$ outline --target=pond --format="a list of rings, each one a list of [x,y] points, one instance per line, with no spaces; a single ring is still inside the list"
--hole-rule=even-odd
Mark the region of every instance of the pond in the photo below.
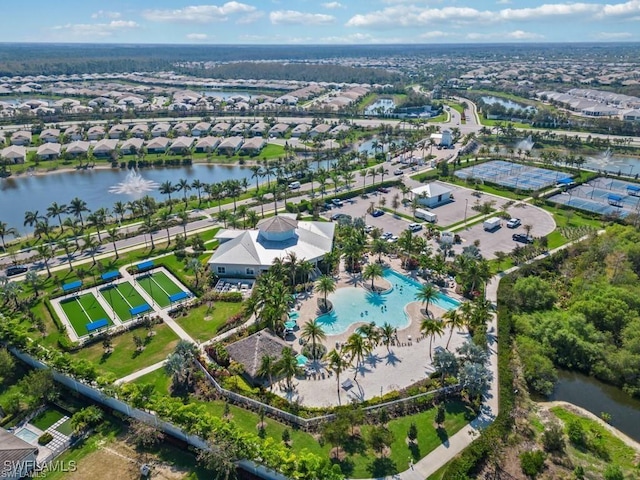
[[[610,150],[607,150],[598,155],[587,157],[583,167],[589,169],[607,171],[617,174],[619,172],[624,175],[633,175],[640,174],[640,158],[634,157],[625,157],[613,155]]]
[[[102,207],[112,208],[114,203],[118,201],[128,202],[142,196],[138,194],[120,194],[110,193],[109,189],[122,182],[127,178],[128,171],[120,169],[92,169],[67,172],[62,172],[43,175],[25,175],[0,179],[0,205],[7,206],[11,205],[16,208],[2,208],[0,220],[24,233],[30,230],[23,226],[25,211],[37,211],[43,216],[48,206],[55,202],[59,204],[67,204],[75,197],[79,197],[87,203],[88,208],[92,211]],[[230,179],[241,180],[246,177],[252,186],[256,182],[250,178],[252,174],[248,167],[216,165],[195,165],[186,167],[148,168],[139,171],[143,179],[159,183],[170,180],[174,185],[181,179],[187,179],[190,183],[196,178],[205,183],[221,182]],[[160,194],[156,188],[146,193],[159,200],[166,200],[165,196]],[[181,198],[181,192],[176,192],[171,198]],[[195,195],[196,191],[190,190],[189,195]]]
[[[640,400],[633,399],[619,389],[582,374],[578,373],[558,370],[559,379],[555,389],[549,400],[556,400],[569,402],[585,409],[597,416],[604,412],[611,414],[611,425],[635,440],[640,442]]]
[[[506,109],[510,109],[516,111],[536,110],[534,107],[521,104],[515,102],[510,100],[497,97],[493,96],[482,96],[481,98],[484,103],[491,105],[498,104],[502,106]]]
[[[380,98],[370,105],[364,109],[364,115],[370,115],[374,116],[387,114],[392,113],[396,106],[393,99],[387,98]]]

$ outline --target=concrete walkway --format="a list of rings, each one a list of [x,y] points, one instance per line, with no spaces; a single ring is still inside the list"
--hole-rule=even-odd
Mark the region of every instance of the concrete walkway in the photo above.
[[[116,380],[113,384],[118,385],[125,383],[133,381],[147,374],[164,367],[165,363],[166,363],[166,359],[136,371],[131,374]]]

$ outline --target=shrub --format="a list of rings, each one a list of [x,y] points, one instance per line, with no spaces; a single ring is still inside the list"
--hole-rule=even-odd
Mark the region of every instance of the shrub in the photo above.
[[[616,465],[610,465],[605,469],[604,474],[604,479],[607,480],[624,480],[624,475],[620,467]]]
[[[531,477],[536,477],[543,470],[544,466],[545,456],[544,452],[537,450],[538,451],[527,452],[523,452],[520,456],[520,461],[522,472]]]
[[[554,423],[543,432],[542,439],[545,450],[549,452],[556,452],[560,453],[564,451],[565,447],[565,443],[563,431],[561,427],[558,423]]]
[[[416,425],[413,421],[410,425],[407,435],[408,439],[413,442],[417,439],[418,434],[418,430]]]
[[[50,432],[46,432],[38,438],[38,444],[43,446],[47,444],[53,440],[53,436]]]
[[[575,420],[570,420],[567,425],[567,434],[570,442],[574,445],[580,447],[586,447],[586,434],[582,425],[579,421]]]

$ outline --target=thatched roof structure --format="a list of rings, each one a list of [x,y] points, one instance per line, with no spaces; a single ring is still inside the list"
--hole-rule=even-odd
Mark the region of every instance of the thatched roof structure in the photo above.
[[[247,375],[253,379],[257,376],[257,371],[259,370],[263,356],[268,355],[274,357],[276,361],[280,360],[283,348],[290,347],[285,341],[267,330],[262,330],[246,338],[240,340],[227,346],[227,352],[232,360],[242,365]]]

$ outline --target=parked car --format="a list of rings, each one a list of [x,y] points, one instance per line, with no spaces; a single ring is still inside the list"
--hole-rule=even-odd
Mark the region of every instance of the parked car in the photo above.
[[[331,203],[327,202],[326,202],[320,206],[320,207],[322,211],[326,211],[331,210],[333,206]]]
[[[28,271],[28,268],[24,266],[11,266],[6,269],[6,276],[13,276],[18,275],[24,273]]]
[[[342,213],[336,213],[331,216],[331,220],[336,221],[340,219],[343,215]]]
[[[371,214],[374,217],[378,217],[383,215],[384,213],[384,211],[380,209],[374,209]]]
[[[521,225],[521,220],[518,218],[512,218],[508,220],[506,224],[507,228],[513,229],[516,228]]]
[[[513,234],[512,237],[513,240],[519,242],[528,244],[533,243],[533,237],[529,236],[525,234]]]
[[[403,175],[403,171],[401,169],[397,169],[393,171],[394,175],[398,176],[399,175]]]
[[[339,207],[343,205],[343,201],[341,199],[335,198],[331,200],[332,204]]]
[[[379,192],[384,193],[389,193],[390,191],[390,189],[386,187],[379,187],[378,190]]]
[[[420,224],[416,223],[412,223],[407,227],[410,231],[415,232],[422,230],[423,226]]]
[[[381,235],[381,237],[382,239],[387,240],[393,236],[393,233],[389,232],[385,232],[385,233]]]
[[[398,241],[399,239],[400,238],[396,235],[392,235],[391,237],[387,239],[387,242],[390,243],[394,243]]]
[[[365,225],[364,230],[367,233],[369,233],[373,231],[374,227],[370,225]]]

